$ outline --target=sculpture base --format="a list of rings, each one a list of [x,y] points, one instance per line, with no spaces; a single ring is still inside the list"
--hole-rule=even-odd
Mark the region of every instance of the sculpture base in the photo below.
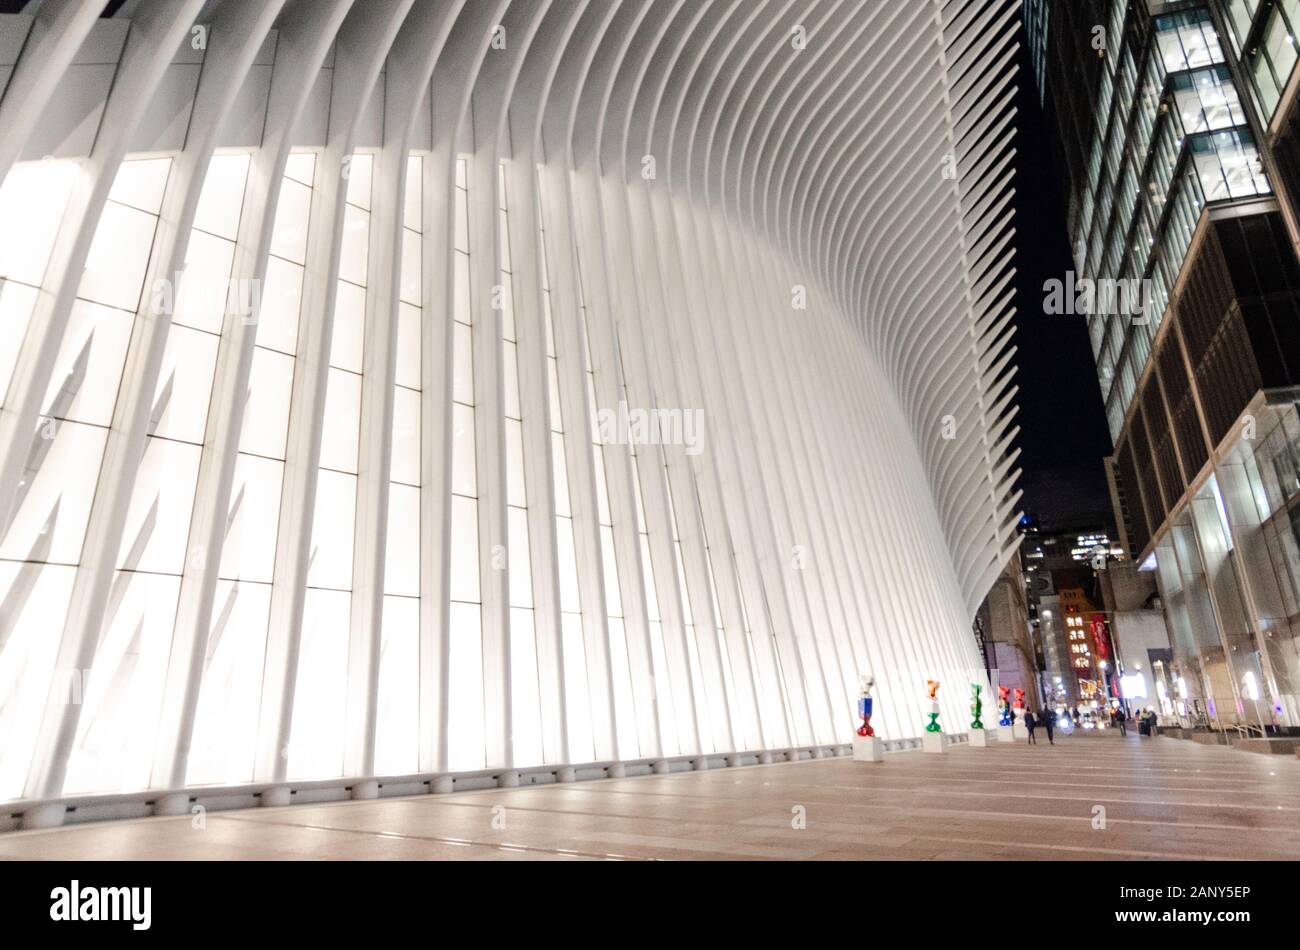
[[[883,762],[885,753],[884,744],[879,737],[869,737],[853,736],[853,758],[858,761],[875,762]]]
[[[1012,727],[1014,740],[1028,740],[1028,731],[1023,722],[1023,719],[1017,719]]]
[[[1015,741],[1016,737],[1013,726],[1007,726],[999,725],[997,728],[997,738],[999,742],[1003,742],[1010,743]]]
[[[986,748],[988,743],[987,730],[983,729],[971,729],[968,733],[968,746],[975,748]]]
[[[947,737],[942,733],[925,732],[923,735],[923,743],[922,748],[925,753],[946,753],[948,742]]]

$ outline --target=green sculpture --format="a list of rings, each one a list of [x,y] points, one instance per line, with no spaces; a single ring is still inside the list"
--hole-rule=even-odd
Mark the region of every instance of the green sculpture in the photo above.
[[[972,692],[972,701],[971,708],[973,719],[971,724],[971,728],[980,730],[984,729],[984,725],[981,720],[982,706],[981,693],[983,688],[978,684],[971,684]]]

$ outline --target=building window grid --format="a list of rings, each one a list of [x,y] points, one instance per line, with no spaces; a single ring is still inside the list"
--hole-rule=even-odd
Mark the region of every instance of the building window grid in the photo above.
[[[1270,123],[1300,55],[1300,0],[1277,0],[1267,11],[1267,18],[1254,46],[1246,50],[1242,60],[1243,70],[1250,78],[1264,124]],[[1227,18],[1235,49],[1243,49],[1260,6],[1247,7],[1241,0],[1233,0],[1228,6]]]
[[[1224,56],[1208,10],[1202,7],[1156,17],[1156,41],[1166,72],[1174,72],[1224,62]]]
[[[1249,129],[1243,127],[1196,134],[1190,137],[1192,161],[1198,175],[1203,196],[1209,201],[1219,201],[1267,194],[1272,191]]]
[[[1253,19],[1258,9],[1258,0],[1224,0],[1225,14],[1225,20],[1229,27],[1228,31],[1229,39],[1235,51],[1240,53],[1250,31]]]
[[[1091,199],[1094,194],[1102,193],[1102,198],[1098,205],[1103,211],[1094,219],[1110,225],[1111,198],[1105,185],[1098,186],[1098,181],[1107,182],[1114,178],[1101,178],[1103,150],[1106,154],[1105,169],[1113,170],[1118,163],[1122,136],[1121,132],[1129,122],[1118,120],[1136,109],[1131,96],[1126,96],[1122,103],[1118,94],[1114,103],[1110,103],[1112,88],[1104,81],[1101,93],[1098,98],[1099,108],[1104,108],[1111,121],[1107,123],[1107,134],[1101,138],[1106,146],[1100,147],[1095,139],[1089,166],[1090,184],[1084,205],[1085,211],[1080,220],[1080,234],[1096,234],[1097,229],[1093,225],[1094,217],[1088,213],[1094,205]],[[1179,61],[1197,63],[1209,57],[1221,63],[1223,54],[1216,43],[1192,42],[1193,52],[1189,55],[1184,49],[1184,37],[1175,30],[1180,50],[1184,50]],[[1204,11],[1193,11],[1189,26],[1184,21],[1188,16],[1174,17],[1171,22],[1185,31],[1190,28],[1194,35],[1201,36],[1207,29],[1212,36],[1213,30]],[[1157,66],[1164,61],[1152,47],[1148,52],[1147,71],[1154,89],[1157,78],[1163,79],[1163,72]],[[1171,172],[1182,144],[1182,135],[1166,157],[1166,169]],[[1088,260],[1093,262],[1101,252],[1095,239]],[[1126,64],[1130,59],[1127,46],[1124,57]]]
[[[1235,88],[1226,81],[1222,50],[1207,11],[1198,9],[1157,18],[1157,40],[1148,48],[1145,73],[1152,85],[1151,93],[1134,101],[1129,93],[1129,49],[1124,50],[1118,88],[1112,85],[1109,72],[1104,76],[1098,102],[1110,119],[1103,148],[1095,138],[1088,171],[1100,183],[1085,193],[1079,233],[1089,235],[1082,263],[1084,275],[1111,275],[1133,267],[1126,260],[1144,260],[1142,271],[1161,287],[1153,288],[1151,314],[1158,325],[1168,294],[1169,277],[1164,273],[1170,257],[1178,264],[1167,268],[1177,272],[1196,222],[1188,217],[1188,202],[1199,213],[1208,190],[1219,201],[1270,190],[1258,162]],[[1126,174],[1116,203],[1108,174],[1120,155],[1117,130],[1123,128],[1121,106],[1137,114],[1130,120],[1140,142],[1147,139],[1144,118],[1163,97],[1154,93],[1159,79],[1167,78],[1177,109],[1165,109],[1152,117],[1156,145],[1146,157],[1140,216],[1130,210],[1129,178]],[[1158,209],[1168,204],[1182,153],[1198,145],[1201,157],[1195,168],[1205,177],[1193,186],[1184,181],[1178,194],[1181,204],[1163,216]],[[1190,142],[1183,132],[1184,115],[1218,134],[1209,144]],[[1111,352],[1103,356],[1100,373],[1108,402],[1118,375]],[[1131,359],[1144,359],[1150,347],[1133,347],[1123,369],[1139,376],[1142,367],[1131,365]],[[1131,232],[1121,246],[1119,227],[1126,221]],[[1104,241],[1099,223],[1109,224]],[[1163,230],[1156,228],[1162,217],[1167,220]]]

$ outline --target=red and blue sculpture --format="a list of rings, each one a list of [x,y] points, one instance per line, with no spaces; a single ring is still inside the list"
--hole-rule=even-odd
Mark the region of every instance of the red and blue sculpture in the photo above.
[[[1011,692],[1010,688],[1004,685],[999,685],[998,690],[998,702],[1000,713],[999,726],[1012,726],[1012,717],[1011,706],[1009,697]]]
[[[870,722],[873,708],[873,702],[871,691],[875,684],[874,678],[869,675],[862,675],[860,679],[860,690],[858,700],[858,712],[863,724],[857,729],[857,734],[862,737],[874,737],[875,734]]]

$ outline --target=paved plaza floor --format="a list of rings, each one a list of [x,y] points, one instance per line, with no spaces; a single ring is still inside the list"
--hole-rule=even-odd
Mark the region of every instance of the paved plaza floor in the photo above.
[[[837,758],[556,785],[208,813],[198,829],[190,817],[141,819],[0,834],[0,859],[457,859],[480,860],[685,859],[1049,859],[1094,860],[1300,858],[1300,760],[1293,756],[1265,756],[1180,740],[1074,736],[1038,746],[992,744],[986,749],[956,748],[943,755],[895,752],[878,765]]]

